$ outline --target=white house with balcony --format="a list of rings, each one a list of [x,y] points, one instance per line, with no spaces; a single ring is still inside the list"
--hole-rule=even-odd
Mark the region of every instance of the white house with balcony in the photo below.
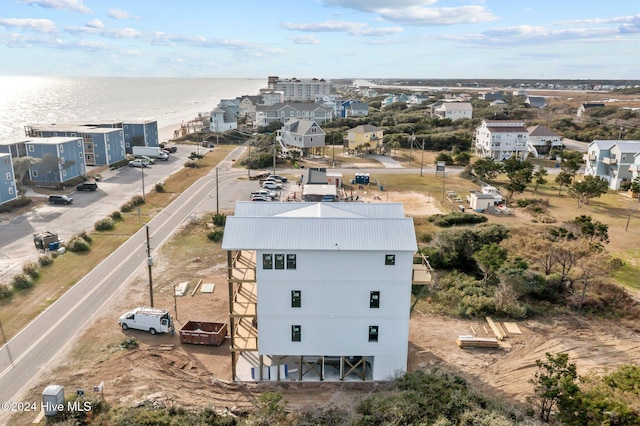
[[[629,182],[633,180],[634,166],[637,155],[640,151],[640,141],[618,140],[595,140],[587,146],[587,152],[584,156],[585,162],[585,175],[598,176],[604,178],[609,184],[609,189],[619,190],[621,185],[625,182]]]
[[[524,121],[516,120],[483,120],[480,126],[476,127],[475,140],[475,155],[486,158],[493,158],[496,160],[506,160],[514,156],[519,159],[526,158],[530,152],[534,151],[528,142],[529,133],[526,127]]]
[[[528,128],[528,142],[535,150],[534,155],[545,154],[554,148],[561,148],[563,144],[562,140],[563,140],[562,136],[543,125],[537,125]]]
[[[433,114],[438,117],[444,119],[456,120],[468,118],[471,119],[473,110],[471,103],[467,102],[443,102],[438,106],[434,108]]]
[[[284,124],[282,128],[277,131],[276,137],[276,141],[280,143],[283,154],[287,154],[292,148],[301,151],[303,156],[307,156],[312,148],[319,148],[325,146],[325,133],[321,127],[314,120],[303,120],[293,119]]]
[[[411,288],[415,275],[413,261],[417,246],[412,218],[405,217],[402,203],[271,203],[237,202],[234,216],[227,217],[222,247],[228,254],[232,372],[232,380],[389,380],[406,371],[407,363]]]
[[[634,161],[631,166],[630,165],[629,171],[631,174],[631,179],[632,181],[640,177],[640,152],[639,152],[634,155]]]

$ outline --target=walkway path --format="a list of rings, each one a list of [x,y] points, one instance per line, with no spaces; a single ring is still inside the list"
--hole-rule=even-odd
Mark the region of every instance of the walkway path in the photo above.
[[[403,168],[403,166],[398,162],[392,158],[388,156],[379,156],[371,155],[373,156],[368,156],[368,158],[378,161],[386,168]]]

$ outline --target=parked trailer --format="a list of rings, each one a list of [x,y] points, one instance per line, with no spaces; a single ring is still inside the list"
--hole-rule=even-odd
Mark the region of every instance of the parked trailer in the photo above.
[[[202,322],[196,321],[189,321],[180,329],[180,341],[184,343],[204,345],[210,345],[219,346],[223,341],[226,336],[227,330],[227,324],[225,323]]]
[[[170,155],[164,151],[159,147],[134,146],[132,148],[132,153],[134,157],[138,158],[142,156],[146,156],[152,158],[167,161]]]

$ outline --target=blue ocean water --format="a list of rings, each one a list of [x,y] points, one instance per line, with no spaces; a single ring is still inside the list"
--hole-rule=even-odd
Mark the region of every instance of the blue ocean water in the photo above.
[[[115,78],[105,77],[77,78],[0,76],[0,141],[13,141],[25,138],[24,126],[40,124],[63,123],[97,123],[130,120],[157,120],[160,133],[160,142],[170,138],[181,123],[193,119],[199,113],[212,111],[221,100],[246,95],[257,95],[260,89],[267,86],[267,79],[168,78]]]

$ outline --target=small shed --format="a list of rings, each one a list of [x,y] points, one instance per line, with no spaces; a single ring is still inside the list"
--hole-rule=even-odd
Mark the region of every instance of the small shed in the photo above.
[[[502,199],[500,196],[499,198],[494,195],[475,192],[472,192],[469,197],[470,207],[476,212],[482,212],[488,209],[488,207],[493,206],[500,202]]]
[[[42,393],[42,406],[45,416],[55,416],[64,402],[64,387],[60,385],[48,385]]]

